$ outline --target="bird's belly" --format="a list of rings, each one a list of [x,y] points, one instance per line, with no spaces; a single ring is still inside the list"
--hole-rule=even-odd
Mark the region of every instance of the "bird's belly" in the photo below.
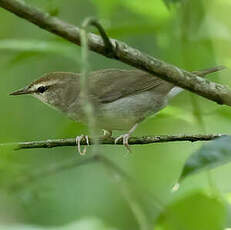
[[[141,94],[133,95],[128,97],[122,98],[110,103],[106,103],[101,105],[99,111],[96,115],[96,119],[99,127],[108,130],[128,130],[136,123],[142,121],[146,117],[157,112],[167,104],[166,97],[162,97],[157,95],[155,95],[151,92],[142,92]]]

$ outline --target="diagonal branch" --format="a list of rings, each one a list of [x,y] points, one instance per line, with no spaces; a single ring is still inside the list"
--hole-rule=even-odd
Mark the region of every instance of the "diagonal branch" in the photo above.
[[[201,141],[209,141],[222,136],[226,136],[223,134],[209,134],[207,135],[177,135],[171,136],[167,135],[148,137],[131,137],[129,140],[129,144],[132,145],[139,145],[156,143],[177,142],[188,141],[192,142]],[[72,146],[76,146],[76,139],[74,138],[69,138],[67,139],[59,139],[47,140],[37,141],[23,142],[7,144],[2,144],[5,145],[12,145],[16,146],[16,150],[24,149],[41,148],[51,148],[55,147]],[[109,138],[101,138],[97,141],[101,144],[114,144],[115,138],[111,137],[107,137]],[[87,145],[86,140],[83,139],[81,142],[82,145]],[[91,138],[89,138],[89,144],[92,144],[93,142]],[[121,140],[116,144],[123,145],[122,140]]]
[[[90,50],[103,55],[107,57],[116,59],[127,64],[148,72],[157,76],[176,85],[189,90],[208,99],[216,102],[220,104],[225,104],[231,106],[231,91],[225,86],[209,81],[189,72],[167,63],[163,61],[145,54],[138,50],[133,48],[122,42],[112,39],[110,41],[114,49],[114,56],[108,51],[108,47],[104,45],[104,40],[99,36],[92,33],[89,33],[88,45]],[[80,29],[73,25],[67,23],[40,10],[30,6],[19,0],[0,0],[0,7],[4,8],[9,11],[35,24],[44,29],[60,36],[80,46]]]

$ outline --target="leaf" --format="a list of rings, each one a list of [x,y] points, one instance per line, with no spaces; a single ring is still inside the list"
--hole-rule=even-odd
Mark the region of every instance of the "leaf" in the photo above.
[[[201,192],[195,192],[181,199],[174,202],[167,207],[159,218],[158,222],[157,229],[166,230],[177,230],[181,229],[194,230],[218,230],[223,229],[226,221],[226,208],[222,200],[216,197],[212,197],[205,194]]]
[[[30,52],[37,53],[53,53],[68,57],[77,60],[79,59],[78,56],[79,55],[76,49],[74,49],[72,45],[66,42],[60,41],[52,41],[32,40],[23,40],[11,39],[8,39],[4,40],[0,40],[0,50],[14,51],[17,52],[27,52],[32,53]]]
[[[205,169],[209,169],[214,168],[220,165],[227,163],[231,161],[231,136],[226,136],[224,137],[220,137],[215,140],[205,144],[197,151],[192,155],[188,158],[184,166],[182,173],[180,177],[180,180],[184,179],[187,176],[191,175],[191,174],[199,172]]]

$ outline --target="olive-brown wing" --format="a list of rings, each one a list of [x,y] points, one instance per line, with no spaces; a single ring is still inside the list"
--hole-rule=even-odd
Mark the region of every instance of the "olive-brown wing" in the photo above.
[[[102,70],[93,72],[89,75],[90,80],[90,94],[95,97],[96,97],[99,102],[104,103],[109,103],[121,98],[131,95],[150,90],[163,84],[170,84],[164,81],[157,77],[151,75],[145,72],[137,70],[127,70],[111,69]]]

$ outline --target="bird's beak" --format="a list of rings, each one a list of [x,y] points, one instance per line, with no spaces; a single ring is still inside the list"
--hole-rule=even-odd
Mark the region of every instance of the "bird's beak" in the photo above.
[[[26,94],[30,94],[33,92],[29,90],[27,86],[26,88],[21,89],[13,92],[9,94],[12,95],[19,95]]]

